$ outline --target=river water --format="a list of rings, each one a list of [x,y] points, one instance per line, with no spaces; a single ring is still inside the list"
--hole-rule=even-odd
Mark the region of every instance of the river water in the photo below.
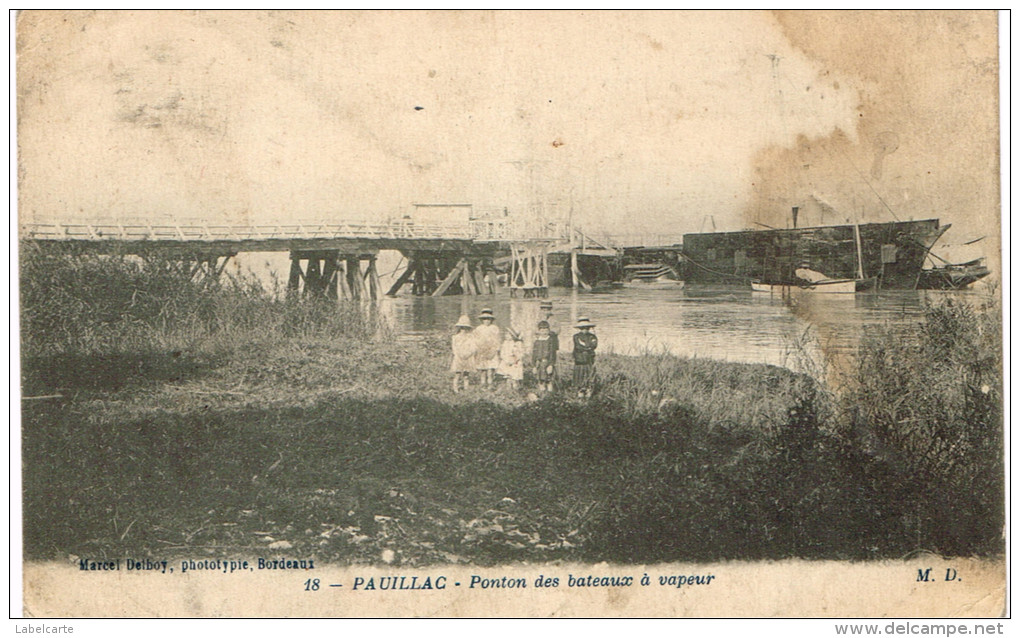
[[[682,356],[708,358],[734,362],[774,364],[801,371],[836,353],[852,355],[860,337],[870,329],[883,325],[917,323],[926,301],[952,296],[975,297],[976,292],[891,291],[851,294],[802,293],[790,298],[732,288],[688,286],[682,289],[651,289],[620,288],[604,292],[581,292],[568,289],[551,289],[548,299],[553,302],[553,323],[559,325],[561,350],[569,350],[575,322],[585,316],[597,324],[599,351],[632,354],[666,352]],[[477,314],[484,308],[492,308],[502,329],[510,327],[523,334],[528,345],[539,317],[539,299],[511,299],[505,289],[495,295],[443,297],[438,298],[403,296],[381,300],[381,312],[402,339],[437,331],[450,333],[459,316],[466,313],[477,326]]]
[[[836,294],[798,291],[791,299],[741,288],[689,285],[681,289],[618,288],[602,292],[585,292],[553,287],[548,298],[554,305],[553,321],[558,327],[562,351],[570,351],[575,321],[586,316],[596,323],[600,353],[638,354],[648,352],[740,362],[778,365],[804,372],[818,372],[820,364],[841,355],[852,356],[860,337],[878,326],[917,323],[927,302],[952,297],[982,302],[988,293],[979,285],[963,292],[891,290],[852,294]],[[528,350],[539,316],[539,299],[510,299],[508,289],[499,289],[495,295],[470,296],[414,297],[407,292],[377,301],[380,313],[399,339],[412,339],[425,334],[451,334],[460,314],[467,314],[476,326],[478,312],[491,307],[501,328],[512,327],[523,335]],[[285,252],[247,255],[242,264],[261,278],[268,288],[279,287],[289,265]],[[380,255],[383,289],[387,289],[400,270],[399,253]]]

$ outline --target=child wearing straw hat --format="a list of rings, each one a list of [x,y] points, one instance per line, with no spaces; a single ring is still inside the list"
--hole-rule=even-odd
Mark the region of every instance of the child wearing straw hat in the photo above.
[[[598,343],[598,337],[591,331],[596,326],[586,317],[582,317],[575,326],[579,331],[573,335],[573,357],[574,361],[573,374],[573,383],[578,392],[578,397],[591,397],[595,376],[595,353]]]
[[[491,309],[485,307],[479,315],[480,324],[473,332],[475,338],[476,350],[475,354],[476,366],[481,376],[481,383],[483,387],[491,387],[496,369],[499,363],[499,351],[501,343],[500,329],[495,323],[495,318]]]
[[[461,384],[466,391],[470,384],[469,376],[474,368],[475,343],[472,333],[472,325],[467,315],[462,315],[455,325],[456,332],[452,338],[452,352],[453,356],[450,369],[453,374],[453,393],[459,393]]]
[[[554,318],[553,307],[553,302],[544,299],[540,304],[540,320],[546,321],[549,325],[550,333],[557,334],[559,333],[558,326]]]
[[[512,328],[508,328],[505,338],[500,348],[499,363],[496,373],[507,378],[511,390],[516,391],[523,378],[523,341],[520,335]]]

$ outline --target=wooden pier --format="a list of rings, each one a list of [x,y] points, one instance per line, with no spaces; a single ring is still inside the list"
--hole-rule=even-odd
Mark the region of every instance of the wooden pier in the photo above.
[[[511,296],[545,297],[550,285],[549,254],[554,251],[576,253],[574,245],[580,233],[551,225],[519,227],[507,219],[486,219],[454,224],[416,224],[405,219],[395,223],[329,223],[317,222],[259,225],[192,225],[30,223],[21,226],[21,239],[48,249],[171,259],[192,270],[192,277],[218,278],[230,258],[242,252],[289,252],[291,261],[287,287],[288,295],[340,299],[376,299],[383,294],[377,266],[378,253],[383,250],[400,251],[407,265],[385,294],[396,295],[407,285],[415,295],[439,296],[449,294],[483,295],[496,293],[498,273],[505,271]],[[586,287],[573,258],[571,284]]]

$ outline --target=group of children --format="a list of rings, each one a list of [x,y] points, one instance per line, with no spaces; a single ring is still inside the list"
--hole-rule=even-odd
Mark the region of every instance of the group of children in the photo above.
[[[450,370],[453,374],[453,392],[469,388],[471,373],[478,371],[482,387],[493,387],[497,375],[507,378],[510,389],[515,391],[524,381],[524,345],[522,336],[510,327],[501,343],[501,330],[495,323],[495,317],[491,309],[485,308],[479,315],[480,326],[473,327],[467,315],[462,315],[455,325],[456,332],[452,338],[453,359]],[[558,332],[553,321],[552,302],[544,301],[540,305],[544,318],[538,322],[530,359],[532,373],[539,390],[551,391],[555,380],[556,362],[559,345]],[[573,386],[581,397],[591,397],[595,379],[595,351],[599,342],[594,332],[595,325],[587,317],[579,319],[576,327],[578,331],[573,337]]]

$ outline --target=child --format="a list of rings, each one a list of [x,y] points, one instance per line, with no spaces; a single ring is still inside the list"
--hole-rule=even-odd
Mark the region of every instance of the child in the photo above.
[[[591,397],[595,378],[595,353],[598,343],[598,338],[591,330],[596,326],[586,317],[580,319],[576,326],[579,331],[573,336],[573,357],[574,361],[573,376],[573,383],[578,392],[578,397]]]
[[[550,333],[548,321],[538,321],[536,336],[532,352],[532,361],[535,375],[540,390],[551,391],[553,386],[556,359],[558,348],[558,340],[555,334]]]
[[[546,321],[549,325],[550,333],[558,335],[559,332],[557,324],[554,318],[553,307],[553,302],[545,300],[540,303],[540,320]]]
[[[499,351],[501,342],[500,329],[494,322],[495,318],[491,309],[486,308],[478,315],[481,323],[473,332],[475,338],[476,348],[475,356],[477,368],[481,376],[481,384],[485,387],[490,387],[493,382],[493,377],[499,362]]]
[[[453,357],[450,370],[453,374],[453,393],[458,393],[462,382],[465,391],[469,386],[469,375],[474,366],[475,345],[470,321],[467,315],[462,315],[455,326],[456,332],[452,338],[452,349]]]
[[[507,377],[511,391],[516,391],[519,384],[523,379],[523,341],[520,335],[511,328],[508,328],[505,340],[501,346],[499,355],[500,359],[499,366],[496,371],[499,375]]]

